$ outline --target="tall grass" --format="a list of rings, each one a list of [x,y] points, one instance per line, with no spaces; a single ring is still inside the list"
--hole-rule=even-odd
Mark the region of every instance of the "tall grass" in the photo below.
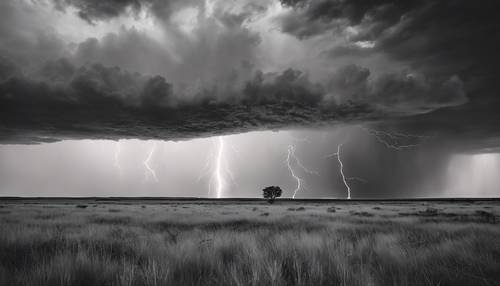
[[[352,210],[361,211],[355,206],[342,206],[343,211],[329,213],[326,206],[308,206],[304,212],[289,212],[286,206],[260,207],[261,211],[271,212],[265,218],[251,206],[201,206],[189,205],[188,209],[176,210],[170,206],[158,206],[143,208],[136,206],[119,206],[120,212],[109,213],[109,208],[118,210],[118,206],[100,206],[96,208],[77,208],[65,205],[50,209],[39,206],[9,205],[3,209],[11,211],[0,215],[0,285],[417,285],[500,285],[500,227],[480,220],[471,222],[475,209],[463,210],[471,215],[465,223],[449,220],[449,216],[443,216],[441,221],[428,222],[417,217],[398,216],[399,209],[370,217],[352,215]],[[229,216],[221,214],[229,209],[239,211],[237,215]]]

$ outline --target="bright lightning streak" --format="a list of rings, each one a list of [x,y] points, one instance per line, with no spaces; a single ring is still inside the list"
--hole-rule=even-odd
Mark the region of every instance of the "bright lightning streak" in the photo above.
[[[307,169],[301,162],[295,154],[295,148],[293,145],[289,145],[287,151],[287,157],[286,161],[285,161],[292,177],[296,180],[297,184],[297,185],[293,193],[292,198],[296,198],[295,197],[297,193],[300,189],[303,189],[304,180],[297,175],[291,163],[291,158],[293,158],[293,160],[297,166],[298,166],[304,171],[309,174],[319,175],[318,174],[318,172]]]
[[[116,143],[115,147],[114,160],[114,165],[115,167],[118,171],[120,178],[122,177],[122,168],[120,164],[119,157],[119,156],[121,152],[121,145],[119,139]]]
[[[143,161],[143,165],[144,165],[146,169],[154,180],[156,182],[158,182],[158,178],[157,178],[155,170],[150,167],[152,166],[149,165],[152,158],[152,156],[156,148],[156,144],[155,143],[148,154],[147,158]],[[146,172],[146,180],[148,176]]]
[[[222,164],[224,153],[224,141],[220,135],[218,138],[218,142],[219,144],[217,153],[216,158],[216,163],[214,176],[216,181],[216,194],[217,198],[221,198],[225,185],[225,179],[222,174]]]
[[[209,179],[208,186],[208,195],[212,195],[212,190],[214,190],[216,198],[220,198],[224,197],[224,192],[229,184],[228,177],[233,184],[237,185],[233,174],[230,169],[226,158],[227,154],[226,149],[227,145],[222,136],[220,136],[212,140],[214,151],[213,149],[207,157],[206,163],[198,179],[198,181],[205,177],[211,169],[211,175]],[[236,149],[229,144],[228,146],[236,153]]]
[[[289,170],[292,176],[293,176],[297,183],[297,186],[293,193],[292,198],[295,198],[296,194],[301,187],[302,183],[302,179],[296,175],[292,167],[290,162],[290,158],[291,156],[295,157],[294,154],[294,147],[290,145],[289,147],[288,145],[288,152],[286,162]]]
[[[343,144],[339,144],[337,147],[337,152],[327,155],[327,157],[336,157],[339,163],[340,167],[340,173],[342,177],[343,182],[347,190],[347,199],[351,199],[351,188],[349,184],[348,185],[348,180],[362,180],[362,179],[354,177],[349,178],[345,176],[344,169],[344,165],[341,158],[341,148]]]

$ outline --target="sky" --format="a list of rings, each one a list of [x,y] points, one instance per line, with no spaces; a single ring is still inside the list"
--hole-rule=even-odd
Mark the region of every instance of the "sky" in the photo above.
[[[500,26],[495,19],[496,1],[437,0],[375,1],[343,0],[170,0],[5,0],[0,3],[0,196],[162,196],[257,197],[267,185],[280,185],[286,197],[377,198],[432,197],[499,197],[500,147],[500,105],[498,75]]]

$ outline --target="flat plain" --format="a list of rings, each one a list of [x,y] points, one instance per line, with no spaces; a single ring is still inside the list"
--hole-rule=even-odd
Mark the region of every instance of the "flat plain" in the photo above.
[[[500,200],[399,200],[395,201],[297,200],[279,200],[272,205],[262,200],[202,200],[90,198],[84,199],[5,199],[0,199],[0,285],[500,285]]]

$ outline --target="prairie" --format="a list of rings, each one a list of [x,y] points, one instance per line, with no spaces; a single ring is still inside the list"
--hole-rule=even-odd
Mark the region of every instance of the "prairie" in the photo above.
[[[0,285],[458,285],[500,285],[500,202],[495,200],[461,201],[301,201],[279,200],[272,206],[261,200],[199,200],[39,199],[0,199]]]

